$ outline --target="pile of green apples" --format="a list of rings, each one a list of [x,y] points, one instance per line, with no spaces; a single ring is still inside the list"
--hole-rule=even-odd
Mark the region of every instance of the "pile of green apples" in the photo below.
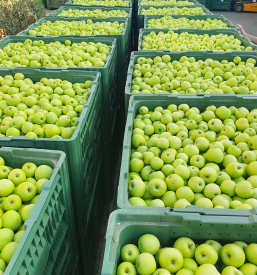
[[[140,14],[145,15],[185,15],[201,15],[206,14],[204,10],[200,7],[192,8],[185,8],[187,7],[179,8],[178,7],[158,8],[151,7],[148,9],[142,8]]]
[[[204,242],[195,243],[191,238],[183,237],[176,239],[172,246],[162,248],[159,239],[155,236],[151,234],[145,234],[139,238],[138,245],[130,244],[123,246],[120,253],[122,263],[117,267],[117,275],[134,275],[138,274],[169,275],[173,274],[180,275],[253,275],[257,273],[257,262],[256,258],[257,248],[257,244],[253,243],[247,244],[241,241],[236,241],[232,243],[227,243],[223,245],[214,240],[208,240]]]
[[[179,51],[185,51],[192,50],[197,51],[201,50],[224,51],[242,51],[242,42],[233,35],[222,34],[214,35],[203,34],[203,35],[194,34],[190,34],[186,32],[183,32],[179,34],[171,30],[166,33],[162,32],[157,33],[152,31],[151,33],[142,37],[142,44],[141,46],[142,50],[157,50],[164,51],[162,50]],[[244,47],[243,51],[253,51],[253,47],[247,46],[249,47]]]
[[[120,23],[116,21],[112,22],[107,22],[105,21],[93,23],[91,19],[86,20],[88,21],[59,21],[49,22],[51,21],[44,22],[39,26],[34,28],[33,30],[28,30],[28,34],[33,36],[38,35],[50,36],[69,35],[79,35],[83,36],[96,35],[113,35],[122,34],[124,27],[125,23]]]
[[[74,5],[78,5],[95,6],[108,6],[112,7],[117,6],[130,6],[130,2],[129,1],[117,0],[103,0],[99,1],[91,0],[73,0],[72,4],[73,3]]]
[[[144,5],[159,6],[171,5],[182,6],[191,5],[195,5],[195,3],[194,2],[184,1],[179,1],[169,0],[165,1],[161,0],[157,1],[147,0],[142,0],[140,3],[140,5]]]
[[[0,49],[0,67],[40,67],[57,68],[80,67],[104,67],[106,62],[107,57],[112,47],[98,42],[99,43],[89,42],[73,43],[69,40],[66,40],[64,44],[58,41],[47,44],[42,40],[34,40],[26,39],[24,42],[10,43],[2,49]]]
[[[25,232],[24,222],[28,219],[33,210],[42,190],[44,183],[50,179],[53,171],[51,167],[47,165],[42,165],[38,166],[30,162],[24,164],[21,169],[19,168],[13,168],[6,166],[4,159],[0,156],[0,275],[3,274]]]
[[[229,28],[227,24],[221,20],[217,19],[212,19],[208,18],[203,20],[197,19],[189,19],[184,17],[180,18],[174,18],[171,16],[163,16],[165,17],[154,19],[156,18],[150,19],[147,22],[147,28],[161,28],[178,29],[182,29],[186,28],[191,29],[224,29]]]
[[[250,111],[243,107],[239,108],[220,106],[222,107],[208,106],[202,113],[198,108],[183,104],[179,105],[171,104],[167,108],[157,107],[151,111],[145,106],[139,107],[139,113],[133,121],[133,130],[131,142],[130,170],[128,186],[129,203],[134,206],[148,206],[178,208],[186,208],[189,204],[208,208],[235,209],[251,209],[257,207],[257,108]]]
[[[27,138],[49,138],[70,139],[74,133],[78,124],[78,119],[89,97],[89,92],[93,82],[89,80],[84,83],[77,83],[73,84],[69,81],[58,79],[52,79],[42,78],[39,82],[33,83],[32,79],[26,78],[22,73],[18,73],[13,76],[9,75],[0,78],[0,119],[1,123],[0,128],[0,137],[24,136]]]
[[[128,17],[128,13],[126,11],[120,10],[114,10],[106,11],[98,9],[92,10],[87,10],[73,9],[69,9],[67,10],[62,10],[58,15],[58,16],[67,17]]]
[[[178,60],[171,61],[171,57],[167,54],[162,56],[156,56],[154,59],[142,57],[138,58],[133,70],[131,88],[131,93],[140,93],[157,94],[161,93],[182,94],[195,94],[199,93],[210,94],[257,94],[257,73],[256,60],[251,58],[247,59],[244,63],[239,56],[235,57],[231,63],[226,60],[219,61],[211,59],[201,60],[196,61],[194,57],[189,57],[183,56]]]

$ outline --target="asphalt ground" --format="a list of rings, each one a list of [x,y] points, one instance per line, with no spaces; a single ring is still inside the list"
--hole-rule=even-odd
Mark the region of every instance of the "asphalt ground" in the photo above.
[[[238,13],[230,11],[231,12],[223,11],[218,11],[214,10],[216,11],[211,11],[215,14],[219,14],[223,15],[226,19],[230,20],[233,24],[241,24],[246,32],[247,33],[249,34],[257,37],[257,13],[251,12],[244,12]]]

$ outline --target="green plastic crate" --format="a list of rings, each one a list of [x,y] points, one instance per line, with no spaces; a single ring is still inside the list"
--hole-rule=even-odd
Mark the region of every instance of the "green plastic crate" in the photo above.
[[[202,4],[198,2],[200,1],[194,0],[188,0],[186,1],[193,2],[195,6],[196,4],[197,6]],[[189,7],[194,5],[175,5],[173,6],[184,7]],[[138,5],[138,6],[142,6],[141,3],[142,0],[139,0]],[[187,0],[182,0],[185,1]],[[163,7],[165,7],[164,5]]]
[[[72,274],[73,270],[78,269],[77,263],[79,254],[76,240],[75,227],[70,190],[70,183],[67,168],[67,160],[65,153],[58,151],[27,149],[2,147],[0,150],[0,156],[4,158],[7,165],[16,168],[21,168],[27,162],[32,162],[38,165],[50,165],[54,170],[51,179],[46,182],[43,187],[42,192],[29,218],[25,223],[25,233],[4,274],[8,275],[29,274],[68,275]]]
[[[200,4],[205,6],[206,2],[206,0],[198,0],[198,1]]]
[[[251,40],[241,34],[242,33],[235,29],[212,29],[208,30],[198,29],[175,29],[177,30],[172,30],[176,33],[181,34],[182,32],[186,32],[190,34],[194,34],[201,35],[208,34],[209,36],[214,35],[223,34],[230,35],[234,35],[234,37],[240,40],[243,46],[248,47],[252,47],[254,52],[255,51],[257,50],[257,45],[251,42]],[[145,29],[141,29],[139,35],[139,41],[138,50],[140,51],[141,49],[142,37],[151,33],[152,31],[156,33],[161,32],[167,33],[167,32],[172,29],[152,29],[149,28]],[[231,52],[236,52],[241,55],[242,51],[237,51],[234,50],[230,51],[226,51],[226,53]],[[193,51],[194,50],[190,51],[193,52]]]
[[[122,96],[125,85],[126,79],[126,75],[130,56],[131,50],[131,23],[130,25],[127,18],[93,18],[87,17],[71,18],[49,17],[45,17],[40,20],[36,23],[31,25],[25,30],[19,33],[18,35],[29,35],[28,31],[33,29],[39,26],[44,22],[51,21],[49,22],[62,21],[85,21],[90,19],[94,22],[113,22],[117,21],[119,24],[124,23],[124,28],[122,34],[114,35],[97,35],[93,37],[111,37],[117,39],[117,55],[118,53],[117,64],[119,69],[118,72],[118,92],[119,96]],[[39,37],[45,37],[43,36],[36,36]],[[82,35],[77,37],[83,37]]]
[[[230,11],[231,5],[232,0],[215,0],[211,2],[211,5],[210,9],[213,10],[223,10]]]
[[[115,275],[118,266],[121,262],[120,252],[123,246],[127,244],[133,244],[138,245],[138,239],[145,234],[154,234],[160,241],[162,247],[171,247],[176,239],[182,237],[187,237],[200,242],[212,239],[224,244],[230,243],[236,241],[243,241],[247,243],[255,243],[257,236],[256,225],[257,227],[257,216],[241,217],[215,216],[217,217],[195,214],[190,214],[172,213],[168,210],[163,210],[158,213],[154,211],[150,213],[146,211],[117,210],[110,215],[107,229],[105,249],[102,271],[101,275]]]
[[[131,150],[131,142],[133,127],[133,120],[138,113],[138,109],[142,106],[147,106],[151,110],[158,106],[161,106],[166,109],[170,104],[174,104],[178,105],[186,103],[191,107],[197,107],[202,113],[209,105],[215,105],[216,107],[225,106],[245,107],[250,110],[256,108],[257,100],[257,96],[223,95],[225,96],[217,95],[206,95],[202,94],[194,95],[170,95],[168,96],[163,94],[158,96],[145,96],[137,95],[130,98],[129,106],[123,144],[123,151],[119,182],[117,202],[117,207],[121,209],[138,210],[146,210],[153,211],[157,209],[154,207],[136,207],[129,204],[128,197],[128,182],[129,166]],[[198,206],[189,206],[185,209],[174,209],[179,212],[202,213],[209,215],[245,216],[256,215],[257,211],[257,208],[250,210],[222,209],[209,209]]]
[[[67,1],[65,5],[68,6],[88,6],[86,5],[81,5],[73,4],[73,0],[68,0],[70,1]],[[104,7],[106,6],[91,5],[93,6],[89,5],[89,7],[95,7],[95,8],[100,7]],[[130,3],[130,5],[128,6],[132,7],[132,0],[123,0],[125,1],[129,1]],[[122,6],[114,6],[117,7],[124,7]],[[100,2],[101,0],[98,1]]]
[[[124,100],[125,108],[125,118],[127,114],[130,97],[136,93],[131,93],[131,87],[132,87],[131,83],[133,78],[132,73],[133,75],[133,68],[137,61],[139,57],[151,58],[168,54],[171,58],[171,61],[175,60],[179,60],[182,56],[193,57],[197,60],[204,60],[209,58],[220,61],[224,60],[228,60],[230,63],[237,55],[238,57],[239,52],[215,52],[207,51],[209,52],[199,51],[176,52],[160,51],[141,51],[137,52],[132,52],[130,61],[128,69],[127,78],[125,89],[125,102]],[[249,57],[257,60],[257,52],[250,52],[244,51],[246,52],[240,52],[240,56],[242,61],[246,61]],[[140,96],[144,96],[148,94],[140,94]],[[222,96],[224,95],[219,95]]]
[[[138,9],[137,14],[135,17],[135,37],[135,45],[137,50],[139,31],[139,30],[144,27],[144,19],[146,15],[142,15],[141,12],[142,9],[145,8],[149,8],[152,6],[139,6]],[[203,6],[199,4],[200,5],[187,6],[187,8],[203,7],[201,8],[204,10],[205,14],[212,14],[210,11]],[[153,7],[157,9],[160,8],[171,8],[176,6],[155,6]],[[193,15],[188,15],[188,18],[190,18],[190,16],[195,16]]]
[[[64,5],[66,5],[64,4],[68,1],[66,0],[46,0],[47,9],[57,9]]]
[[[206,0],[205,3],[205,7],[210,10],[211,10],[211,8],[212,0]],[[214,1],[215,1],[216,0],[214,0]]]
[[[171,15],[172,18],[177,19],[182,18],[186,18],[192,20],[205,20],[209,18],[209,19],[213,20],[215,19],[220,20],[228,25],[228,28],[237,29],[237,30],[240,29],[229,20],[227,19],[222,15],[215,14],[211,14],[209,15],[197,15],[193,16],[183,15]],[[153,19],[159,19],[165,16],[163,15],[146,15],[144,21],[144,28],[147,28],[147,24],[148,20]]]
[[[27,77],[35,81],[39,81],[42,77],[51,78],[58,78],[76,83],[84,82],[87,80],[92,80],[93,84],[90,91],[90,95],[87,104],[84,105],[84,108],[78,120],[79,123],[75,132],[71,139],[63,139],[39,138],[33,139],[20,136],[0,138],[0,146],[47,149],[64,151],[67,156],[68,169],[71,184],[71,188],[75,221],[77,229],[77,234],[78,238],[82,239],[87,223],[86,217],[87,213],[85,198],[89,192],[91,182],[90,177],[95,176],[92,171],[98,160],[97,156],[101,150],[103,134],[102,135],[101,109],[101,88],[100,73],[94,72],[90,72],[79,70],[74,71],[62,70],[34,69],[28,68],[25,70],[22,68],[11,69],[5,68],[0,71],[0,75],[4,76],[8,74],[23,73]]]
[[[129,24],[131,24],[132,20],[132,11],[131,7],[99,7],[99,8],[88,6],[64,6],[52,12],[52,13],[47,15],[46,17],[53,17],[57,16],[63,11],[71,9],[88,10],[94,10],[98,9],[104,11],[108,11],[106,12],[113,10],[122,10],[128,13]],[[61,21],[64,18],[69,18],[67,17],[59,17]],[[119,17],[107,17],[110,18],[121,18]],[[125,17],[120,17],[123,18]]]
[[[114,117],[117,107],[117,95],[118,91],[117,76],[117,43],[115,38],[107,37],[103,37],[97,38],[94,36],[83,37],[73,36],[46,37],[26,36],[8,36],[0,41],[0,48],[5,47],[8,43],[23,42],[28,38],[34,41],[39,39],[44,41],[46,43],[57,41],[63,43],[67,40],[69,40],[73,43],[88,42],[100,42],[111,46],[111,51],[107,57],[105,66],[101,68],[92,67],[90,68],[83,68],[83,71],[89,71],[100,72],[101,76],[102,86],[103,92],[101,92],[102,96],[102,105],[103,107],[102,118],[104,122],[103,125],[104,142],[107,143],[111,140],[111,134],[110,130],[113,124]],[[61,71],[74,71],[81,70],[81,68],[75,67],[70,67]],[[61,70],[59,68],[47,68],[53,72]],[[26,67],[21,67],[25,71],[32,68]],[[0,68],[1,71],[5,68]]]

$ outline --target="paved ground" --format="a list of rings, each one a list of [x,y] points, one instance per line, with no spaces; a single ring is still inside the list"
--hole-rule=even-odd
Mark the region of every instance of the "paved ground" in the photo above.
[[[221,14],[229,20],[234,24],[241,24],[246,32],[249,34],[257,37],[257,13],[251,12],[245,12],[239,13],[223,11],[211,11],[215,14]]]

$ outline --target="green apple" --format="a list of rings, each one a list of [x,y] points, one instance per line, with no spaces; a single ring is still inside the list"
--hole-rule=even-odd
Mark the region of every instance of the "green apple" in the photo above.
[[[155,197],[157,196],[159,197],[164,195],[167,189],[167,185],[165,181],[159,178],[153,178],[148,184],[148,190],[151,195]]]
[[[21,226],[22,222],[22,221],[21,217],[19,213],[13,210],[8,210],[10,211],[6,211],[1,218],[2,222],[2,227],[4,228],[8,228],[14,231],[15,231]]]
[[[155,255],[158,251],[160,247],[160,243],[159,241],[154,235],[150,234],[146,234],[142,236],[141,236],[138,241],[138,247],[140,252],[143,253],[150,253],[151,255]]]
[[[208,184],[208,183],[212,183],[216,181],[217,177],[217,173],[213,168],[207,167],[205,167],[200,170],[200,176],[204,181],[204,182]]]
[[[174,205],[177,200],[177,197],[175,192],[173,191],[168,191],[162,196],[162,200],[164,203],[165,207],[175,208],[174,207]]]
[[[144,165],[144,162],[142,160],[134,158],[134,160],[133,158],[130,162],[130,171],[135,172],[139,172],[143,169]],[[44,176],[41,172],[41,177],[44,178],[43,176]]]
[[[132,197],[143,197],[146,191],[146,186],[144,182],[142,180],[138,179],[134,179],[129,182],[129,188],[128,186],[129,192],[130,193]]]
[[[250,198],[253,194],[253,188],[250,182],[246,181],[242,181],[238,183],[237,182],[235,189],[236,194],[240,197],[245,199]]]
[[[144,275],[148,274],[152,274],[156,269],[156,264],[155,259],[152,254],[148,253],[142,253],[137,257],[136,262],[136,268],[138,273]]]
[[[205,187],[205,183],[203,179],[199,177],[195,176],[193,177],[191,177],[188,182],[188,187],[192,189],[191,190],[195,193],[202,192],[202,191],[204,188]]]
[[[201,265],[206,264],[211,264],[215,265],[218,259],[218,255],[214,248],[211,245],[207,244],[202,244],[198,246],[195,251],[195,258],[197,262]]]
[[[232,197],[233,196],[235,195],[235,191],[236,183],[234,181],[230,180],[225,180],[225,182],[224,180],[220,186],[220,188],[222,192],[223,193],[227,194]]]
[[[175,191],[179,188],[183,186],[184,186],[184,181],[182,177],[181,176],[174,174],[169,175],[166,179],[167,189],[170,191]]]
[[[177,239],[173,246],[175,248],[179,250],[182,254],[184,258],[193,258],[196,246],[195,248],[195,243],[190,239],[186,237],[182,237],[178,239]]]
[[[257,264],[257,260],[256,255],[257,244],[253,243],[251,244],[249,244],[246,249],[245,252],[247,260],[251,263],[255,265]]]
[[[52,175],[53,171],[53,170],[50,166],[46,165],[40,165],[35,171],[35,178],[36,180],[43,179],[50,179]]]
[[[235,241],[233,244],[237,245],[245,252],[246,249],[248,245],[244,242],[240,241]]]
[[[155,199],[151,200],[151,201],[148,206],[151,207],[165,207],[165,205],[163,201],[159,199]]]
[[[2,251],[3,247],[7,244],[11,242],[14,236],[14,232],[11,229],[7,228],[3,228],[1,229],[0,230],[0,251]]]
[[[179,188],[176,191],[176,195],[178,199],[178,200],[185,199],[190,203],[192,203],[194,200],[194,194],[192,190],[187,186],[183,186]]]
[[[221,190],[219,186],[217,184],[211,183],[209,184],[207,184],[204,189],[203,193],[205,197],[209,198],[211,200],[215,197],[221,194]]]
[[[232,274],[239,275],[244,275],[241,271],[236,268],[232,266],[228,266],[224,268],[221,274],[222,275],[228,275]],[[250,275],[249,272],[248,274]]]
[[[12,181],[7,179],[1,179],[0,182],[0,196],[2,197],[6,197],[13,193],[15,187]]]
[[[24,202],[29,201],[36,195],[36,186],[33,184],[29,182],[22,182],[17,188],[17,194]]]
[[[159,262],[161,267],[166,269],[172,273],[175,273],[181,269],[183,265],[183,256],[181,252],[175,248],[165,248],[160,254],[159,258]]]
[[[204,264],[200,266],[199,266],[195,273],[195,275],[204,275],[208,274],[213,275],[220,275],[220,274],[217,270],[215,266],[211,264]]]
[[[26,177],[29,178],[34,177],[36,169],[37,169],[37,167],[34,163],[28,162],[30,163],[25,163],[22,167],[22,169],[25,173]]]
[[[218,195],[213,198],[212,200],[214,207],[219,206],[221,206],[226,209],[229,209],[230,203],[229,205],[229,200],[225,198],[223,194],[222,195]]]
[[[22,231],[19,231],[15,234],[13,238],[13,242],[15,242],[19,243],[21,240],[25,232],[25,230],[20,230]]]
[[[168,270],[161,268],[157,269],[153,274],[154,275],[171,275],[171,274]]]
[[[222,246],[220,243],[214,240],[207,240],[205,243],[210,245],[214,248],[218,255],[219,257],[220,253]]]
[[[197,264],[193,259],[189,258],[184,258],[184,262],[182,268],[184,269],[188,269],[194,272],[197,270],[198,266]]]
[[[226,166],[225,170],[227,174],[228,173],[231,177],[236,178],[237,178],[243,175],[244,171],[244,169],[242,165],[240,163],[236,162],[231,162]]]
[[[35,204],[29,204],[25,206],[22,210],[21,215],[23,222],[24,222],[29,219],[29,217],[34,208]]]
[[[11,242],[7,244],[6,244],[2,250],[0,256],[1,254],[1,259],[3,259],[7,265],[11,260],[11,259],[13,256],[19,244],[20,243],[15,242]]]
[[[19,186],[18,185],[26,180],[26,175],[24,171],[20,169],[14,169],[9,173],[8,178],[8,179],[12,181],[15,185],[15,186]]]
[[[243,250],[238,246],[234,244],[227,244],[222,247],[220,255],[223,263],[228,266],[232,266],[237,268],[243,265],[245,261],[245,255]]]
[[[247,172],[249,177],[250,176],[257,175],[257,169],[256,171],[257,167],[257,161],[252,161],[254,162],[249,163],[247,167]]]
[[[213,208],[213,204],[211,200],[207,198],[199,198],[195,203],[196,206],[202,206],[206,208]]]
[[[185,208],[190,205],[192,205],[185,199],[180,199],[176,201],[174,205],[174,208]]]
[[[145,202],[142,198],[134,197],[132,197],[129,199],[129,203],[134,206],[147,206]]]
[[[12,210],[18,211],[20,208],[22,204],[21,198],[17,195],[14,194],[9,196],[4,200],[3,206],[5,211]]]

